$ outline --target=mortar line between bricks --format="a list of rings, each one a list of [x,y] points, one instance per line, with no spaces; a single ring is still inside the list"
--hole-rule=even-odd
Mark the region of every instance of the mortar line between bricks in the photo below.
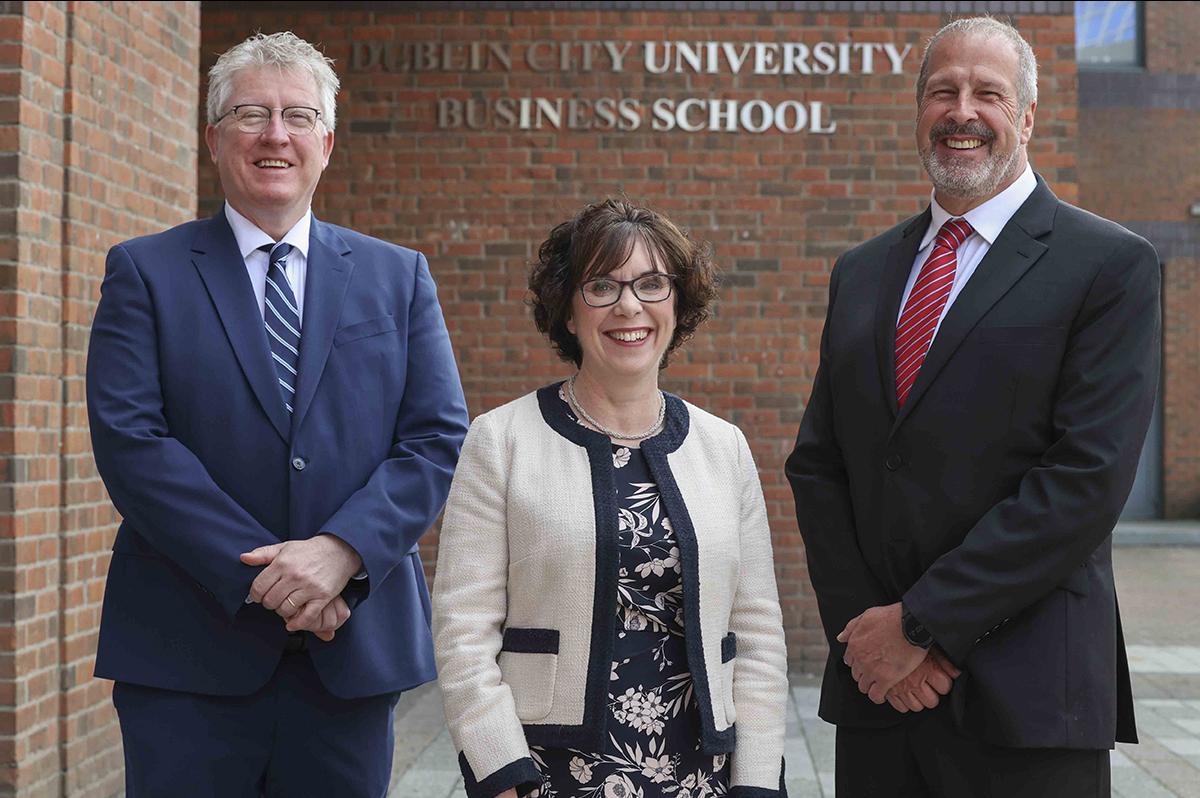
[[[59,793],[65,796],[71,794],[71,774],[69,749],[73,740],[70,730],[70,694],[74,681],[67,687],[67,674],[73,665],[68,659],[68,632],[69,592],[72,584],[68,582],[70,551],[63,533],[66,513],[70,504],[70,486],[69,453],[66,444],[72,406],[68,399],[67,365],[69,361],[69,329],[71,321],[67,306],[72,275],[69,260],[71,245],[70,227],[73,223],[71,212],[71,180],[76,167],[73,156],[76,127],[73,117],[75,108],[73,75],[76,57],[75,26],[75,3],[67,3],[63,9],[64,63],[62,93],[61,206],[59,256],[59,341],[59,361],[57,378],[60,404],[59,410],[58,449],[59,494],[57,503],[58,571],[57,599],[58,637],[57,685]]]

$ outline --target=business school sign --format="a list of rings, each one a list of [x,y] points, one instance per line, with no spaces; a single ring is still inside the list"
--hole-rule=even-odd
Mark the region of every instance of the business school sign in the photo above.
[[[512,73],[515,62],[535,73],[630,73],[638,70],[648,75],[778,75],[799,85],[809,76],[900,74],[913,46],[885,42],[834,41],[804,42],[562,41],[541,40],[518,47],[506,42],[355,42],[351,66],[354,71],[379,70],[395,73]],[[503,96],[488,98],[443,97],[437,100],[437,126],[442,129],[556,130],[622,132],[650,129],[656,132],[767,132],[833,134],[838,126],[825,102],[794,99],[772,102],[760,99],[742,100],[695,96],[686,98],[611,96],[589,99],[577,97]]]

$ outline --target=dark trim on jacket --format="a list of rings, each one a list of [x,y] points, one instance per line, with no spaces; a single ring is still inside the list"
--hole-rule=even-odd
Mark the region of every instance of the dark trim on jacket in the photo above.
[[[785,778],[786,760],[782,759],[780,769],[779,786],[777,790],[750,786],[732,786],[727,798],[788,798]]]
[[[643,442],[642,449],[651,472],[659,487],[660,499],[665,507],[678,541],[681,553],[685,648],[701,721],[701,748],[704,753],[712,755],[733,752],[736,741],[736,729],[731,725],[723,731],[716,731],[712,697],[709,692],[709,683],[703,652],[700,613],[698,544],[692,521],[667,459],[667,455],[679,448],[687,434],[689,421],[686,406],[675,396],[667,395],[667,426],[661,434]]]
[[[561,381],[537,390],[539,408],[546,423],[566,439],[586,449],[591,471],[596,530],[596,563],[593,611],[594,625],[590,644],[583,725],[561,725],[523,724],[528,744],[600,750],[604,743],[607,719],[607,692],[610,679],[616,616],[616,589],[619,563],[618,544],[618,512],[610,438],[578,424],[559,395]],[[666,457],[682,445],[690,428],[690,417],[684,401],[667,393],[664,431],[642,442],[642,449],[677,537],[681,551],[685,646],[700,714],[702,751],[712,755],[733,752],[736,732],[733,727],[717,732],[703,654],[699,606],[698,551],[694,527]]]
[[[559,654],[560,633],[558,629],[510,627],[504,630],[501,650],[516,653],[540,653]]]
[[[721,646],[721,660],[722,664],[727,663],[736,657],[737,647],[736,633],[730,632],[722,639]]]
[[[609,439],[579,425],[566,414],[565,405],[558,395],[560,382],[538,390],[537,397],[543,418],[552,429],[586,450],[591,473],[596,535],[596,562],[594,582],[592,637],[589,646],[590,655],[585,693],[583,724],[578,726],[563,724],[523,724],[528,744],[600,750],[604,742],[608,684],[610,680],[616,616],[616,594],[618,570],[618,510],[610,444]]]
[[[531,790],[541,784],[541,774],[532,758],[526,757],[513,762],[491,774],[481,782],[476,781],[475,776],[464,754],[459,752],[458,761],[464,780],[464,790],[469,798],[494,798],[508,789],[515,788],[520,792]]]

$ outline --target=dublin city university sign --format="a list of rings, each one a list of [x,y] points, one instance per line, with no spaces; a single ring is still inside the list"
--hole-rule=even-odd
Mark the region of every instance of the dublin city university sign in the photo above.
[[[795,81],[813,76],[901,74],[913,45],[888,42],[821,41],[811,44],[801,42],[565,41],[540,40],[521,45],[492,42],[355,42],[351,70],[399,73],[512,73],[515,62],[535,73],[642,73],[650,75],[779,75]],[[767,132],[832,134],[838,129],[826,103],[791,98],[776,102],[759,99],[744,100],[713,97],[639,97],[623,95],[594,98],[533,96],[441,97],[437,99],[437,126],[442,129],[638,131],[647,127],[656,132]]]

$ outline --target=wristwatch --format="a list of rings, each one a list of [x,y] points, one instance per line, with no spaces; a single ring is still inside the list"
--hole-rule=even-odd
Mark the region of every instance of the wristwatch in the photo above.
[[[912,645],[927,650],[934,642],[932,635],[916,617],[911,614],[902,604],[902,616],[901,621],[903,634],[906,640]]]

